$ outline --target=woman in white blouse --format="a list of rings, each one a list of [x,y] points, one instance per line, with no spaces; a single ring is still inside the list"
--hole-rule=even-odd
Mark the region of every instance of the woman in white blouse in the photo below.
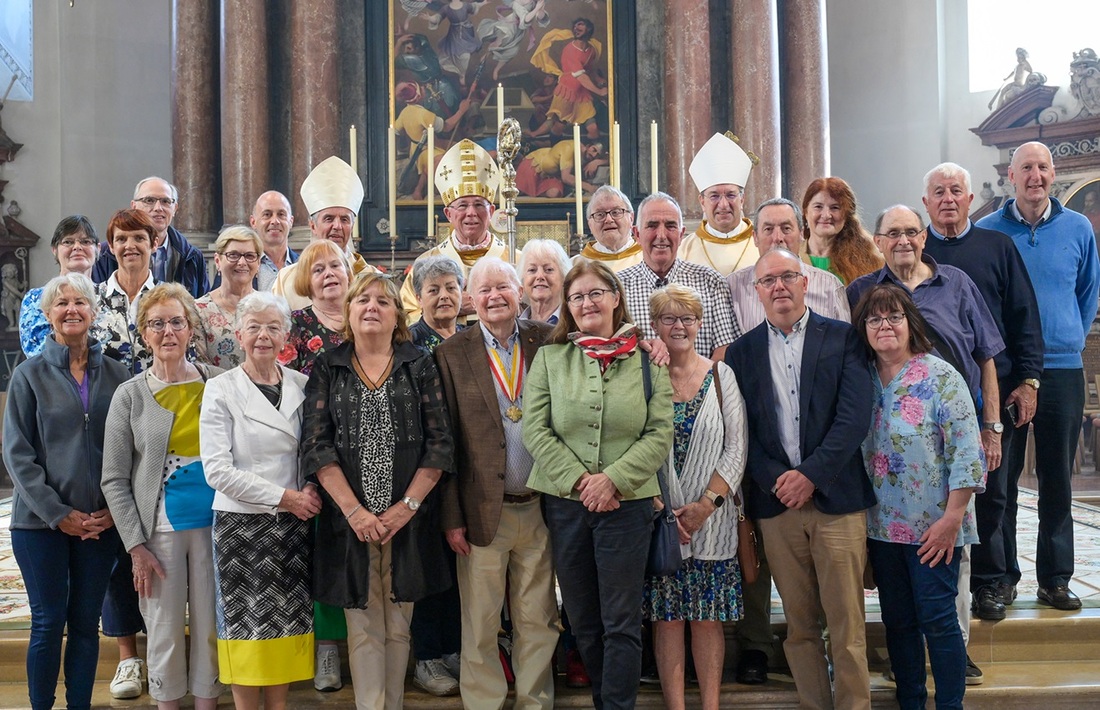
[[[737,558],[737,514],[730,499],[740,486],[745,467],[747,435],[743,400],[734,373],[722,362],[715,363],[695,353],[694,344],[703,316],[702,302],[694,289],[672,284],[653,293],[650,302],[651,324],[667,347],[670,355],[669,372],[673,387],[674,427],[675,435],[668,468],[669,504],[677,515],[684,562],[674,575],[646,579],[644,603],[646,617],[655,623],[655,652],[666,708],[684,708],[685,624],[691,624],[692,647],[703,709],[718,709],[725,645],[722,623],[742,617],[741,574]]]

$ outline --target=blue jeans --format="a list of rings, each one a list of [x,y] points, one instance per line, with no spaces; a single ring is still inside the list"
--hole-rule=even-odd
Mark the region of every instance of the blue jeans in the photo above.
[[[115,638],[135,635],[146,630],[144,622],[139,609],[138,596],[133,584],[132,558],[118,538],[116,555],[102,608],[102,622],[104,636]]]
[[[594,708],[627,709],[635,706],[641,670],[641,638],[644,573],[652,529],[653,511],[651,498],[622,502],[617,510],[604,513],[590,513],[581,502],[544,495],[546,521],[550,533],[555,567],[564,602],[584,665],[591,679]]]
[[[68,627],[64,661],[67,708],[89,708],[98,660],[100,610],[119,540],[117,531],[111,529],[102,534],[99,540],[81,540],[57,530],[34,530],[12,529],[11,536],[13,551],[25,584],[31,611],[31,631],[27,654],[28,687],[31,705],[34,710],[53,708],[61,662],[62,639]]]
[[[1038,482],[1038,511],[1039,523],[1036,554],[1036,575],[1039,586],[1046,587],[1068,585],[1074,571],[1074,544],[1073,535],[1071,473],[1082,422],[1084,403],[1084,378],[1082,369],[1060,370],[1044,370],[1037,398],[1037,410],[1033,420],[1035,447],[1035,471]],[[1009,472],[1006,510],[1003,525],[1003,535],[1007,570],[1004,582],[1017,584],[1021,577],[1017,558],[1016,531],[1018,485],[1026,444],[1026,436],[1013,437],[1012,447],[1015,469]]]
[[[919,562],[918,545],[891,543],[868,539],[868,552],[880,598],[881,609],[890,661],[896,684],[896,698],[902,710],[924,710],[927,699],[925,653],[926,643],[935,685],[935,705],[937,709],[962,709],[965,686],[966,652],[955,606],[962,547],[955,547],[951,564],[940,563],[933,567]]]

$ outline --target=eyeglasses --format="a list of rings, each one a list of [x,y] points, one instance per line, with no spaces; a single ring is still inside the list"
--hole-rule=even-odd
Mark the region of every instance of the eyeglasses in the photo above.
[[[900,312],[896,312],[885,316],[870,316],[865,319],[866,325],[875,331],[880,328],[884,321],[893,326],[900,324],[905,318],[905,314]]]
[[[84,237],[86,238],[76,239],[69,238],[63,239],[59,242],[59,246],[71,249],[78,245],[84,247],[92,248],[96,245],[96,241],[90,238]]]
[[[286,333],[285,328],[280,324],[260,324],[252,323],[243,328],[244,333],[250,336],[258,336],[262,332],[273,338],[278,335],[282,335]]]
[[[589,216],[589,218],[599,222],[604,220],[606,216],[611,216],[612,218],[617,220],[626,214],[627,210],[623,208],[616,208],[609,210],[601,210],[592,212]]]
[[[600,303],[606,294],[611,293],[612,289],[594,289],[588,292],[572,294],[566,299],[571,306],[578,306],[582,305],[586,297],[594,303]]]
[[[165,331],[168,326],[173,331],[177,332],[181,331],[189,326],[189,322],[184,317],[175,317],[169,320],[157,319],[147,321],[146,325],[154,332],[161,333]]]
[[[243,258],[249,264],[254,263],[259,259],[259,255],[254,252],[243,253],[234,251],[224,252],[221,255],[231,263],[237,263]]]
[[[703,199],[712,204],[718,204],[722,199],[726,199],[729,203],[733,203],[741,198],[741,194],[732,192],[721,193],[715,192],[716,193],[705,194]]]
[[[910,228],[905,230],[893,229],[883,233],[877,233],[876,236],[880,236],[895,240],[899,239],[904,236],[909,239],[913,239],[926,230],[922,229]]]
[[[148,197],[136,198],[134,201],[142,204],[148,207],[154,207],[159,203],[165,207],[170,207],[176,203],[176,200],[170,197],[160,197],[146,196]]]
[[[785,285],[792,285],[802,277],[801,272],[789,272],[778,275],[771,275],[759,278],[753,283],[766,289],[772,288],[779,279]]]
[[[659,316],[658,320],[662,325],[669,326],[674,326],[677,322],[681,323],[684,327],[690,327],[695,325],[699,320],[695,315],[691,314],[678,316],[669,314]]]

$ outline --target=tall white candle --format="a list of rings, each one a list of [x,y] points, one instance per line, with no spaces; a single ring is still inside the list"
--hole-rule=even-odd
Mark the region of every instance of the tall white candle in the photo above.
[[[575,123],[573,127],[574,153],[574,166],[573,171],[575,183],[576,220],[577,234],[584,234],[583,225],[583,193],[582,184],[583,172],[581,142],[580,125]]]
[[[504,110],[504,89],[502,83],[498,83],[497,90],[497,123],[498,131],[504,120],[505,115]]]
[[[651,144],[651,171],[650,188],[652,194],[658,191],[658,145],[657,124],[655,120],[651,122],[650,140]]]
[[[396,226],[397,210],[397,181],[398,177],[396,169],[396,132],[394,126],[390,123],[388,134],[388,157],[390,166],[389,195],[389,213],[390,235],[391,239],[395,238],[397,234]]]
[[[611,179],[612,185],[616,188],[621,188],[620,132],[620,126],[617,120],[613,125],[611,140],[611,158],[612,162]]]
[[[349,129],[349,139],[350,165],[356,175],[358,175],[357,162],[357,133],[355,125],[353,123]],[[359,223],[357,217],[353,224],[353,243],[358,247],[359,237]]]
[[[435,224],[434,211],[435,207],[434,198],[434,163],[435,139],[434,124],[430,124],[427,129],[427,166],[426,170],[428,178],[427,191],[427,233],[428,237],[435,237]]]

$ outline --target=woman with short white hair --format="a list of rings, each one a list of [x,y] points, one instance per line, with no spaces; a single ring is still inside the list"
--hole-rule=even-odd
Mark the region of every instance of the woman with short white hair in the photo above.
[[[523,295],[529,306],[520,314],[521,318],[540,321],[555,325],[560,317],[563,282],[572,265],[568,255],[559,243],[550,239],[532,239],[525,244],[516,269],[522,281]]]
[[[309,543],[311,520],[320,510],[321,502],[315,484],[306,482],[297,467],[306,376],[277,364],[276,357],[285,344],[290,326],[290,311],[283,297],[255,290],[237,304],[236,335],[245,358],[240,366],[210,380],[205,390],[199,424],[201,456],[207,481],[215,490],[212,534],[217,600],[221,615],[218,634],[221,682],[231,684],[237,710],[259,707],[262,694],[265,709],[285,708],[289,683],[313,678],[314,649]]]

